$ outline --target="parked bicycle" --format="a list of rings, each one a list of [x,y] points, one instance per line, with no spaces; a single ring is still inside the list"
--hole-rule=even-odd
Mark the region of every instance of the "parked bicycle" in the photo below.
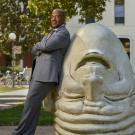
[[[25,72],[24,71],[22,72],[17,73],[15,71],[13,75],[10,71],[6,71],[6,73],[2,75],[1,74],[0,81],[0,86],[12,87],[13,85],[13,78],[14,80],[15,86],[19,86],[28,85],[28,80],[25,76]],[[14,74],[14,78],[13,76]]]
[[[12,76],[9,70],[7,71],[6,72],[6,73],[1,76],[0,79],[0,85],[3,86],[12,87],[13,83],[12,78]]]

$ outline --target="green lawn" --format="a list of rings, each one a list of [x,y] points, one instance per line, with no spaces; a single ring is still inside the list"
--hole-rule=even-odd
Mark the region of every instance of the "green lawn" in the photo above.
[[[7,92],[15,91],[16,90],[21,90],[29,88],[27,87],[21,86],[23,87],[17,87],[13,88],[7,87],[0,87],[0,93]]]
[[[11,109],[0,110],[0,126],[10,126],[17,125],[18,121],[19,122],[21,115],[23,107],[23,105],[22,105],[15,107]],[[54,117],[53,114],[49,113],[50,112],[45,112],[42,108],[41,111],[39,119],[38,125],[52,125],[54,121]]]

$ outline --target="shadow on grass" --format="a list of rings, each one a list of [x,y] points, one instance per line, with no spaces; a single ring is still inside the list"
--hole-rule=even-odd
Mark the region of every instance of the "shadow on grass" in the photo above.
[[[23,105],[21,105],[13,108],[2,110],[0,110],[0,126],[13,126],[17,125],[21,117],[22,112],[23,108]],[[41,110],[41,111],[39,119],[38,125],[52,125],[54,122],[54,115],[51,113],[47,112],[42,109]]]

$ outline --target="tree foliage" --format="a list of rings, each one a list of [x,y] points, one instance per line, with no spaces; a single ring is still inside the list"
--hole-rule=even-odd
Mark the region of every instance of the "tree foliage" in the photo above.
[[[28,2],[28,6],[30,10],[34,13],[39,16],[44,16],[44,20],[42,20],[42,28],[44,32],[48,32],[48,31],[50,28],[50,17],[52,10],[56,8],[60,8],[64,9],[67,14],[67,17],[70,18],[74,15],[78,14],[76,13],[77,7],[76,9],[74,0],[69,1],[65,0],[29,0]]]
[[[106,1],[110,1],[108,0],[67,0],[69,1],[65,0],[29,0],[29,4],[28,4],[31,11],[32,11],[36,14],[45,14],[46,16],[45,21],[48,27],[48,20],[50,20],[49,14],[50,15],[52,10],[55,8],[61,8],[65,10],[67,14],[67,17],[70,18],[75,15],[79,14],[80,18],[79,17],[79,21],[83,23],[83,21],[84,23],[86,18],[90,18],[95,20],[98,21],[102,19],[102,14],[105,9]]]
[[[82,23],[83,21],[84,23],[85,18],[90,18],[95,20],[98,21],[102,19],[102,14],[105,9],[106,1],[108,0],[79,0],[78,2],[78,6],[80,9],[79,13],[81,17],[80,19]]]
[[[31,48],[34,43],[38,41],[41,36],[42,33],[41,32],[40,18],[35,15],[34,13],[30,12],[28,8],[27,7],[27,0],[0,0],[0,14],[1,12],[0,21],[0,52],[10,54],[11,52],[11,42],[8,37],[11,32],[14,32],[16,35],[16,41],[13,43],[16,45],[21,45],[22,47],[23,52]]]

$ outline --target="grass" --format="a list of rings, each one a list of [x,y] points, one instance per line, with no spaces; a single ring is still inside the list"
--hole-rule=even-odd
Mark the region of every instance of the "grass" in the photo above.
[[[21,117],[22,112],[23,108],[23,105],[20,105],[16,107],[10,109],[0,110],[0,126],[12,126],[17,125]],[[52,113],[47,112],[42,109],[41,110],[41,111],[39,119],[38,125],[52,125],[54,122],[54,117]]]
[[[22,90],[27,88],[29,87],[25,87],[23,86],[21,87],[17,87],[13,88],[7,87],[0,87],[0,93],[7,92],[15,91],[16,90]]]

